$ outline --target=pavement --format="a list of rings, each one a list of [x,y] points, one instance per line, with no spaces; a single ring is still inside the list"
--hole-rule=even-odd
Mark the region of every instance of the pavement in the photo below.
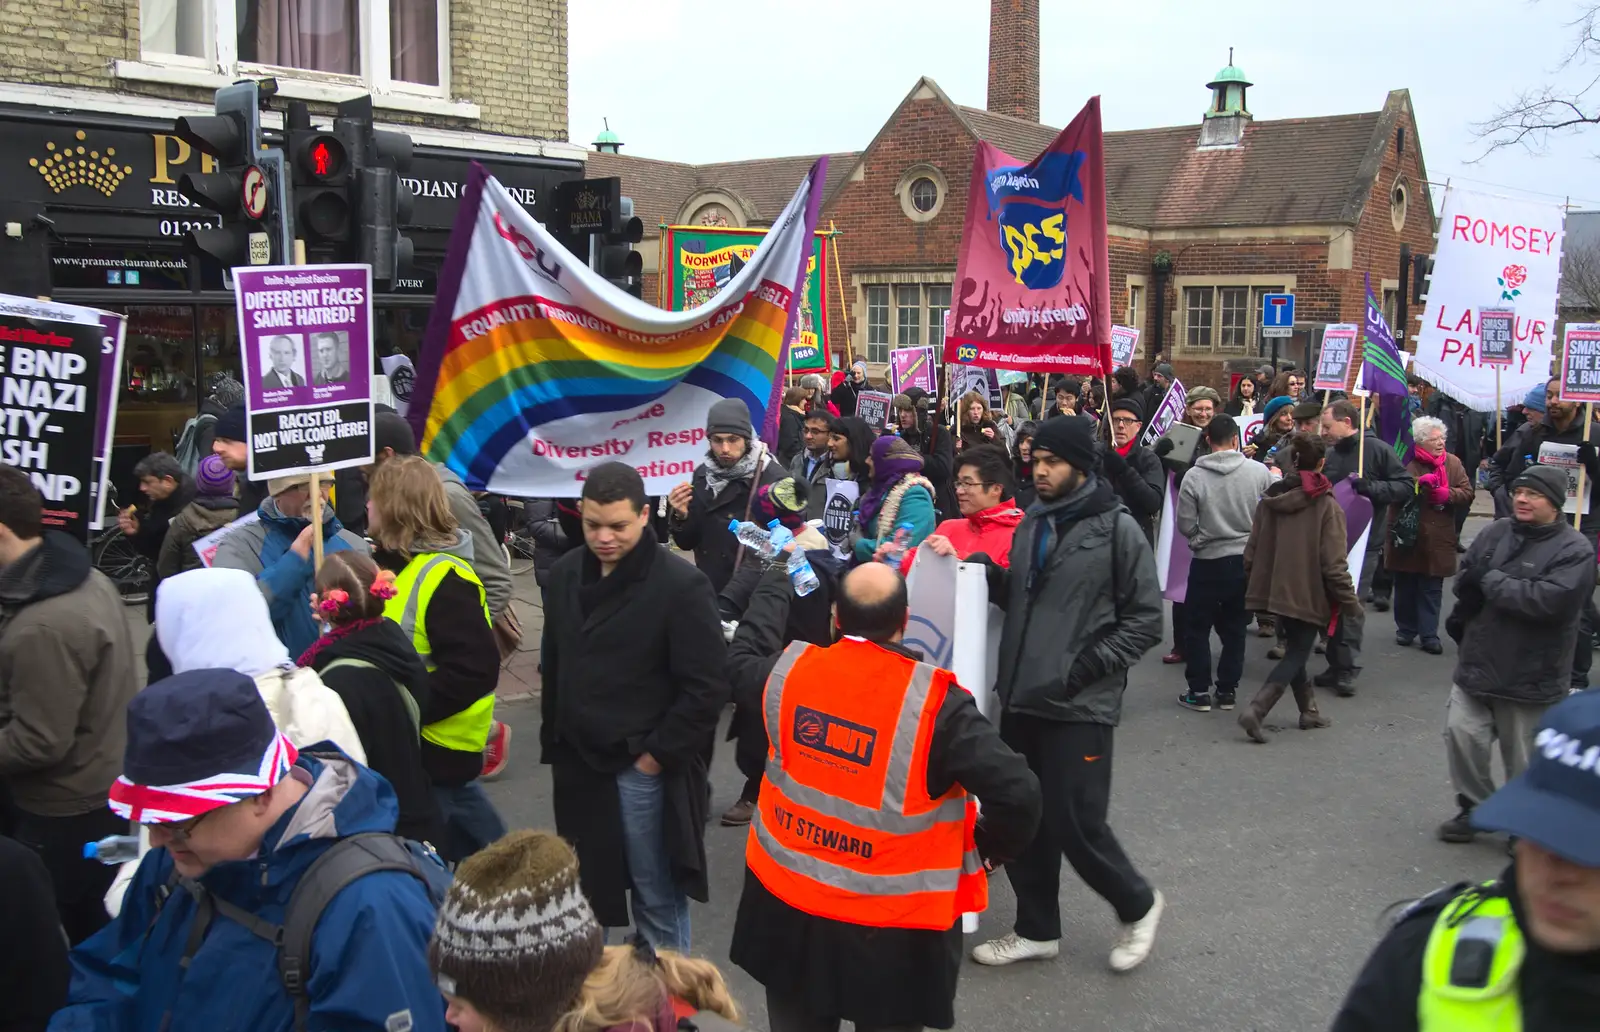
[[[1493,877],[1506,862],[1504,841],[1488,837],[1465,847],[1439,843],[1433,828],[1455,812],[1441,735],[1456,646],[1446,637],[1443,657],[1395,645],[1392,614],[1368,612],[1363,672],[1352,700],[1319,691],[1319,704],[1335,726],[1315,732],[1299,732],[1292,700],[1285,697],[1268,721],[1269,745],[1248,743],[1231,713],[1196,714],[1175,705],[1183,684],[1181,667],[1164,667],[1155,648],[1131,671],[1117,744],[1111,823],[1137,866],[1168,898],[1153,958],[1129,975],[1112,974],[1106,960],[1118,928],[1111,910],[1064,867],[1061,899],[1064,933],[1060,958],[994,970],[964,961],[956,1004],[958,1028],[1090,1032],[1186,1029],[1190,1032],[1303,1032],[1327,1027],[1360,965],[1381,934],[1385,909],[1450,883]],[[543,613],[531,573],[514,578],[525,642],[501,675],[499,716],[514,730],[510,769],[487,790],[510,827],[554,828],[549,772],[538,764],[538,648]],[[713,824],[706,832],[711,876],[711,902],[693,904],[694,953],[720,964],[753,1029],[767,1029],[763,989],[726,960],[743,872],[744,831]],[[1005,876],[991,881],[991,906],[966,947],[1010,931],[1016,903]],[[721,735],[712,773],[714,815],[735,800],[743,780]],[[1241,699],[1247,699],[1268,673],[1267,640],[1250,637]],[[127,609],[140,646],[148,634],[141,605]],[[1476,515],[1466,526],[1469,539],[1487,522]]]
[[[1064,868],[1061,902],[1065,934],[1060,959],[991,969],[964,962],[956,1004],[958,1026],[1015,1030],[1289,1032],[1327,1028],[1357,970],[1381,934],[1385,909],[1455,881],[1491,878],[1507,861],[1503,839],[1455,847],[1437,842],[1433,828],[1455,812],[1441,735],[1456,647],[1446,636],[1443,657],[1395,645],[1392,614],[1368,612],[1363,674],[1352,700],[1319,691],[1319,704],[1335,726],[1317,732],[1298,731],[1292,699],[1284,699],[1269,719],[1269,745],[1250,744],[1229,713],[1196,714],[1175,705],[1184,683],[1180,667],[1163,667],[1157,648],[1131,671],[1118,743],[1111,822],[1136,865],[1168,898],[1154,957],[1130,975],[1113,975],[1106,962],[1118,928],[1112,911]],[[695,953],[720,964],[753,1029],[767,1028],[762,988],[726,960],[742,877],[745,831],[713,824],[706,830],[712,900],[693,906]],[[553,827],[548,771],[537,764],[537,700],[523,696],[500,707],[499,714],[515,731],[510,769],[488,791],[511,827]],[[1010,931],[1015,899],[1003,874],[991,881],[991,906],[967,946]],[[715,814],[734,801],[743,781],[721,736],[712,774]],[[1269,670],[1268,640],[1251,637],[1241,696],[1248,699]],[[518,585],[526,630],[537,589]],[[1468,538],[1487,522],[1476,517],[1467,523]]]

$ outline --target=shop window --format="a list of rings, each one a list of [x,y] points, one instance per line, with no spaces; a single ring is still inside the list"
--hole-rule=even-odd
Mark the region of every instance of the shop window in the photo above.
[[[867,319],[867,361],[877,363],[888,363],[889,356],[889,288],[885,286],[869,286],[865,288]]]

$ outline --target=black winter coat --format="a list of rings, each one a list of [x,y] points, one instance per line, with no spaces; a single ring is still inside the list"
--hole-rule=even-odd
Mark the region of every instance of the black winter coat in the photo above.
[[[576,499],[529,499],[524,506],[525,533],[534,541],[534,570],[536,583],[542,590],[547,584],[550,571],[557,559],[574,548],[582,546],[581,521],[575,508]],[[575,535],[569,534],[568,528],[577,523],[578,531]]]
[[[37,853],[11,838],[0,836],[0,927],[6,928],[9,960],[0,967],[0,999],[5,1000],[4,1013],[0,1013],[0,1032],[44,1032],[53,1014],[67,1002],[70,973],[67,941],[58,916],[50,873]]]
[[[787,406],[783,406],[780,415],[778,443],[775,452],[779,462],[787,468],[792,460],[804,448],[804,415]]]
[[[1328,448],[1323,473],[1333,485],[1356,475],[1360,469],[1356,446],[1359,439],[1366,452],[1364,472],[1374,510],[1367,548],[1368,553],[1381,553],[1387,537],[1387,514],[1389,505],[1402,504],[1415,493],[1415,482],[1412,475],[1399,460],[1392,448],[1370,432],[1349,436]]]
[[[423,663],[397,623],[385,619],[339,636],[321,638],[308,653],[310,666],[343,701],[367,756],[367,766],[388,780],[395,790],[399,807],[396,834],[444,847],[445,839],[440,815],[422,759],[420,736],[400,692],[407,692],[423,711],[428,697],[428,673]],[[329,669],[337,660],[358,660],[371,666],[344,663]]]
[[[1453,681],[1471,695],[1523,703],[1552,704],[1568,694],[1574,649],[1579,646],[1579,620],[1596,584],[1596,546],[1562,517],[1550,524],[1535,527],[1510,518],[1494,521],[1473,540],[1462,560],[1453,586],[1458,600],[1446,628],[1463,626]]]
[[[728,528],[730,520],[744,520],[750,507],[751,479],[728,484],[714,499],[707,484],[704,464],[692,476],[692,495],[686,516],[680,519],[673,509],[669,518],[672,537],[678,548],[694,553],[696,566],[709,577],[713,591],[719,591],[728,583],[737,565],[742,565],[738,554],[744,549]],[[788,470],[770,453],[759,475],[759,485],[764,486],[775,483],[789,476]]]
[[[1419,1032],[1418,1001],[1421,992],[1423,957],[1436,917],[1464,885],[1432,895],[1407,912],[1379,943],[1362,969],[1331,1026],[1331,1032]],[[1518,990],[1524,1032],[1578,1032],[1595,1028],[1595,1015],[1600,1012],[1600,950],[1578,955],[1551,953],[1524,934],[1527,952],[1520,971]],[[1515,865],[1501,876],[1502,889],[1510,898],[1514,915],[1524,924],[1522,904],[1515,889]]]
[[[858,1027],[919,1026],[942,1029],[954,1026],[953,1003],[961,963],[962,939],[959,921],[948,931],[869,927],[808,915],[776,898],[747,868],[729,958],[778,997],[805,1001],[808,1010],[853,1021]],[[997,726],[979,714],[971,694],[952,683],[937,717],[929,747],[926,788],[935,798],[958,784],[983,801],[976,837],[979,853],[999,863],[1016,856],[1029,843],[1038,827],[1042,806],[1038,781],[1022,758],[1001,741]],[[920,655],[899,645],[882,646],[919,660]]]
[[[720,711],[728,700],[725,650],[714,591],[703,572],[659,546],[649,530],[611,575],[601,579],[598,562],[587,548],[574,549],[555,562],[545,596],[545,622],[542,639],[541,762],[551,765],[557,830],[571,841],[579,855],[582,886],[604,927],[628,925],[627,884],[616,776],[647,752],[662,764],[666,795],[668,847],[680,887],[696,900],[708,899],[703,839],[707,792],[706,765]]]
[[[1150,448],[1135,444],[1125,458],[1108,445],[1104,447],[1101,460],[1101,473],[1111,485],[1115,494],[1142,528],[1153,546],[1155,540],[1156,524],[1165,502],[1166,474],[1161,461]]]

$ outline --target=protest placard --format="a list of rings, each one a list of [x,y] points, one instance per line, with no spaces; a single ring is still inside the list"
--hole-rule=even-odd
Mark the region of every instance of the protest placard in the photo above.
[[[930,347],[894,349],[890,354],[891,385],[896,393],[903,393],[910,387],[917,386],[931,395],[936,394],[935,373],[935,350]]]
[[[1502,307],[1479,308],[1478,315],[1480,340],[1478,358],[1480,364],[1510,366],[1515,360],[1515,324],[1516,314],[1514,309]]]
[[[1174,379],[1169,388],[1147,423],[1141,442],[1143,446],[1149,446],[1156,440],[1165,434],[1172,424],[1180,420],[1185,410],[1187,395],[1186,389],[1180,380]]]
[[[371,380],[371,268],[364,265],[314,265],[237,269],[235,274],[240,350],[244,369],[249,440],[249,478],[255,480],[369,464],[373,459]]]
[[[1560,381],[1560,400],[1564,402],[1591,403],[1600,401],[1600,324],[1569,324],[1565,329]]]
[[[1581,500],[1579,494],[1579,477],[1581,466],[1578,456],[1579,445],[1546,442],[1541,444],[1538,455],[1538,463],[1556,468],[1563,472],[1567,480],[1566,496],[1562,511],[1567,514],[1589,515],[1590,507],[1590,494],[1589,485],[1584,485]]]
[[[0,419],[4,419],[0,450],[0,461],[26,473],[44,498],[43,525],[87,541],[98,493],[99,464],[95,458],[106,436],[97,433],[97,410],[104,371],[103,352],[107,338],[101,312],[91,309],[0,294]]]
[[[888,426],[893,400],[891,395],[876,391],[863,391],[858,394],[856,404],[856,416],[862,419],[875,432],[880,431]]]
[[[211,568],[216,554],[225,539],[237,530],[259,522],[260,516],[259,511],[252,511],[197,539],[191,544],[203,567]]]
[[[1141,333],[1139,329],[1114,324],[1111,329],[1111,344],[1113,369],[1131,365]]]
[[[1358,328],[1355,324],[1335,324],[1325,328],[1315,376],[1312,386],[1313,390],[1347,390]]]
[[[90,530],[104,529],[106,508],[105,500],[110,481],[110,459],[115,428],[127,318],[122,314],[100,311],[98,315],[103,334],[100,352],[100,371],[96,412],[93,499],[89,523]]]

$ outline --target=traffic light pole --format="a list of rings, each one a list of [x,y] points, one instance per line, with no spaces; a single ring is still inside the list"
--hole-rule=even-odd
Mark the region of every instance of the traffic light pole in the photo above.
[[[261,150],[256,162],[264,174],[268,190],[268,212],[264,224],[269,237],[271,256],[270,264],[300,264],[296,259],[294,218],[292,200],[292,184],[284,151],[276,147]]]

